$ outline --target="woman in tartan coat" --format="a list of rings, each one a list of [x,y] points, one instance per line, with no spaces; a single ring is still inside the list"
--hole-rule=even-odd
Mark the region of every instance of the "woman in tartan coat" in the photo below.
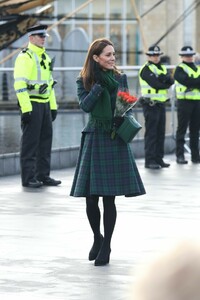
[[[88,219],[94,235],[94,242],[89,254],[89,260],[95,260],[95,266],[108,265],[111,251],[110,247],[111,239],[115,225],[116,219],[116,215],[115,196],[125,195],[127,197],[139,196],[145,194],[145,190],[136,165],[130,146],[116,135],[115,139],[111,139],[111,133],[113,121],[117,127],[123,122],[123,118],[119,119],[114,117],[114,112],[117,93],[118,90],[124,90],[128,91],[127,78],[125,74],[122,75],[115,66],[115,54],[113,45],[108,39],[97,39],[90,46],[88,52],[83,68],[77,80],[77,90],[79,102],[81,109],[89,114],[89,118],[88,123],[82,132],[82,136],[79,156],[70,195],[76,197],[86,197],[86,210]],[[103,216],[104,230],[104,238],[100,232],[100,210],[98,205],[99,197],[103,197],[103,204],[104,212]]]

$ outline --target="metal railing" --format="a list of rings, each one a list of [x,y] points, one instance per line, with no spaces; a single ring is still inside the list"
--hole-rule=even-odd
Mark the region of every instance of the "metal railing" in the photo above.
[[[57,100],[61,108],[69,108],[73,107],[78,104],[76,92],[76,79],[82,67],[54,67],[54,78],[59,81],[55,88]],[[17,100],[13,85],[14,84],[13,73],[14,68],[10,67],[0,67],[0,83],[2,86],[0,96],[0,104],[9,104],[9,106],[16,106]],[[118,66],[119,69],[127,74],[130,93],[140,97],[140,90],[138,76],[138,72],[141,66]],[[175,100],[172,93],[171,100],[167,106],[166,135],[170,135],[174,138],[175,136],[176,120],[176,111]],[[139,133],[138,138],[143,137],[144,131],[144,120],[142,112],[142,109],[140,105],[136,105],[135,110],[135,115],[138,120],[142,124],[143,128]],[[174,66],[167,65],[166,67],[173,70]]]

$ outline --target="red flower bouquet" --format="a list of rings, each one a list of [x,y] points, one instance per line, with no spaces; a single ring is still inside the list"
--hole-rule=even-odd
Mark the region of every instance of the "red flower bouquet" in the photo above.
[[[114,114],[114,120],[115,120],[119,117],[123,118],[126,112],[132,108],[136,103],[138,100],[138,98],[129,94],[129,92],[119,91],[117,94],[115,111]],[[114,139],[117,132],[117,129],[118,125],[117,127],[114,121],[113,128],[111,135],[111,138]],[[123,119],[122,120],[123,122]]]
[[[138,98],[129,94],[129,92],[118,91],[116,101],[116,106],[114,116],[123,117],[126,112],[135,105],[138,99]]]

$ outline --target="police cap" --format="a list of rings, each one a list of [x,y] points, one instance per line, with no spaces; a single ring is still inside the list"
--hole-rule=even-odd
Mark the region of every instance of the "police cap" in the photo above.
[[[28,36],[34,35],[38,35],[46,37],[47,36],[49,36],[47,32],[47,27],[49,26],[45,25],[34,25],[36,26],[29,27],[27,30]]]
[[[146,55],[151,56],[155,56],[164,54],[163,53],[162,51],[161,53],[160,47],[156,45],[153,45],[149,47],[147,53],[146,51]]]
[[[180,52],[179,53],[180,56],[192,56],[196,54],[191,46],[186,46],[182,47]]]

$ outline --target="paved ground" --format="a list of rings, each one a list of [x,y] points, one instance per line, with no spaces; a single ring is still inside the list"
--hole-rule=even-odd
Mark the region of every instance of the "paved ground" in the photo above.
[[[116,201],[118,212],[118,217],[113,239],[110,265],[105,267],[96,267],[86,259],[92,243],[92,237],[85,213],[85,199],[68,197],[73,175],[75,169],[69,169],[52,172],[51,176],[62,180],[62,185],[58,187],[45,187],[36,190],[24,189],[21,185],[19,176],[12,176],[0,178],[0,207],[1,211],[0,224],[0,300],[11,299],[30,300],[34,299],[49,300],[129,300],[129,289],[137,274],[136,270],[142,268],[147,260],[178,240],[186,237],[195,238],[199,237],[200,219],[200,199],[199,195],[200,187],[200,166],[191,164],[182,166],[175,164],[175,156],[170,156],[165,159],[171,162],[170,168],[155,171],[144,169],[142,160],[136,160],[147,191],[146,195],[135,198],[118,197]]]

